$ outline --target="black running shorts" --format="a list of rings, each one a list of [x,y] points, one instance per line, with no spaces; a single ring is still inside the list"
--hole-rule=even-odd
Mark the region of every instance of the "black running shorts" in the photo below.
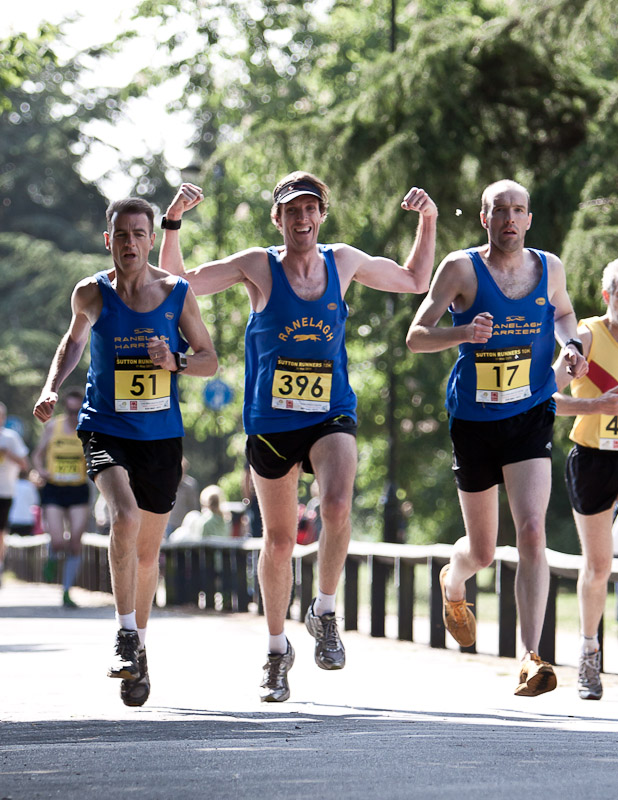
[[[12,498],[0,498],[0,532],[8,529],[8,521],[9,513],[12,503]]]
[[[506,465],[539,458],[551,458],[555,402],[551,398],[526,412],[501,420],[482,422],[450,418],[450,431],[453,447],[453,470],[457,486],[461,491],[472,492],[483,491],[504,482],[502,468]]]
[[[590,448],[575,444],[567,458],[565,472],[567,490],[571,504],[574,510],[583,515],[594,515],[612,508],[618,497],[618,451],[604,450]]]
[[[41,506],[52,505],[67,508],[74,506],[89,504],[90,496],[89,485],[88,482],[80,485],[61,486],[49,483],[45,484],[40,491],[40,502]]]
[[[270,479],[280,478],[287,474],[294,465],[300,463],[305,473],[314,473],[309,456],[310,449],[320,438],[335,433],[346,433],[356,436],[357,426],[353,419],[345,415],[341,415],[312,426],[291,431],[266,434],[253,434],[248,436],[246,446],[246,456],[250,464],[260,476]]]
[[[94,481],[97,475],[109,467],[120,466],[127,471],[132,489],[139,508],[156,514],[167,514],[175,504],[176,493],[182,474],[182,437],[148,441],[127,439],[100,433],[79,430],[78,435],[82,443],[87,464],[88,476]]]

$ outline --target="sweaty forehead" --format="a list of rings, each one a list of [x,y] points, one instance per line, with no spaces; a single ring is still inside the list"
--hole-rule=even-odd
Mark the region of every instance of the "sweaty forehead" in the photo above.
[[[116,212],[112,215],[111,222],[111,226],[114,231],[124,230],[125,231],[129,230],[133,231],[140,230],[144,230],[150,233],[150,224],[146,213],[122,213]]]
[[[488,204],[490,208],[505,206],[522,206],[527,209],[528,204],[526,192],[516,188],[509,188],[509,189],[496,192],[488,198]]]

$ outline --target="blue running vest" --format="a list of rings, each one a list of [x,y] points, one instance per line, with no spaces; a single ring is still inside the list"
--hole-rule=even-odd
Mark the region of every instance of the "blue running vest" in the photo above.
[[[322,297],[313,301],[304,300],[294,292],[287,279],[277,247],[271,247],[267,250],[272,277],[272,290],[266,306],[261,312],[251,311],[245,334],[245,391],[243,415],[246,434],[265,434],[305,428],[339,415],[347,415],[356,420],[356,397],[348,381],[345,330],[348,308],[342,297],[338,273],[331,247],[327,245],[319,245],[327,271],[327,287]]]
[[[554,330],[554,307],[549,301],[547,292],[548,276],[546,254],[542,251],[531,249],[541,260],[543,271],[539,283],[526,297],[516,300],[508,298],[497,285],[476,249],[465,250],[473,263],[478,283],[476,296],[471,308],[459,314],[450,309],[454,326],[469,324],[477,314],[488,310],[493,316],[493,334],[485,345],[466,343],[460,345],[458,358],[450,375],[446,395],[446,408],[451,416],[459,419],[481,421],[505,419],[524,412],[550,398],[557,389],[552,366],[555,347]]]
[[[188,286],[184,279],[179,279],[168,296],[159,307],[149,312],[137,312],[127,306],[112,287],[106,271],[95,275],[102,298],[101,314],[92,328],[90,344],[91,362],[88,372],[84,403],[80,411],[77,429],[98,432],[134,440],[152,440],[182,437],[184,432],[179,405],[176,374],[154,366],[147,353],[147,340],[153,336],[165,337],[171,352],[185,352],[189,346],[179,333],[179,323]]]

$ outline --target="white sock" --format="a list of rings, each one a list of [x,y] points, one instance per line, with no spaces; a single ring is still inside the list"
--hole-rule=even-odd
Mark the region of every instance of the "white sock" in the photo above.
[[[140,650],[144,649],[145,647],[146,632],[147,628],[145,627],[143,628],[137,628],[138,633],[140,642]]]
[[[322,616],[323,614],[335,612],[335,602],[336,594],[326,594],[319,590],[313,605],[313,613],[317,616]]]
[[[116,620],[120,628],[127,630],[137,631],[136,615],[136,611],[134,610],[128,614],[120,614],[116,610]]]
[[[284,654],[287,652],[288,642],[287,638],[284,632],[280,634],[276,635],[269,634],[269,639],[268,650],[269,654]]]
[[[582,634],[581,639],[581,648],[582,652],[587,654],[597,652],[600,648],[600,646],[597,633],[593,637],[588,637]]]

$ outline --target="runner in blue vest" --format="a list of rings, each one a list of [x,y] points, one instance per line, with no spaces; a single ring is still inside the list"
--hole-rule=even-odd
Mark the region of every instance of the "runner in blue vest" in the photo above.
[[[79,362],[90,333],[91,362],[77,427],[86,459],[88,474],[106,500],[111,520],[110,567],[118,626],[115,656],[107,676],[121,679],[121,698],[127,706],[143,706],[150,692],[145,646],[146,627],[158,579],[159,549],[181,476],[183,426],[178,402],[177,373],[206,377],[216,372],[217,358],[194,295],[185,282],[147,263],[155,240],[152,206],[138,197],[112,203],[107,210],[105,245],[113,257],[113,268],[79,282],[72,293],[72,321],[57,350],[44,387],[34,409],[34,415],[43,422],[50,420],[60,387]]]
[[[523,247],[532,220],[527,189],[511,180],[503,180],[486,187],[482,197],[481,224],[488,232],[488,245],[449,254],[440,266],[410,328],[406,342],[412,352],[438,352],[457,345],[460,351],[449,380],[446,400],[453,446],[453,468],[467,535],[455,542],[452,559],[440,572],[445,626],[461,646],[470,646],[476,639],[476,621],[465,600],[465,581],[493,561],[498,531],[498,485],[504,482],[516,531],[519,559],[515,588],[523,648],[517,695],[533,696],[555,689],[556,677],[552,667],[537,655],[549,590],[549,571],[545,554],[545,517],[551,489],[551,451],[555,405],[552,396],[556,389],[552,365],[555,337],[564,348],[564,356],[574,378],[586,373],[587,366],[577,335],[576,319],[567,293],[564,267],[555,255]],[[437,327],[447,308],[452,313],[453,327]]]
[[[319,486],[322,524],[318,558],[318,593],[306,615],[306,626],[315,640],[315,661],[321,669],[338,670],[345,666],[345,653],[335,619],[335,595],[350,539],[350,514],[356,466],[356,397],[348,382],[345,330],[348,309],[343,297],[353,280],[382,291],[421,293],[427,291],[434,262],[437,208],[423,189],[411,188],[401,204],[404,209],[418,211],[420,218],[415,242],[403,267],[388,258],[374,257],[345,244],[318,245],[319,229],[328,212],[328,187],[311,173],[293,172],[281,180],[274,189],[271,219],[285,240],[282,246],[250,249],[185,273],[176,232],[183,213],[203,199],[200,187],[184,183],[168,209],[159,265],[188,279],[196,294],[216,293],[238,283],[244,283],[252,306],[245,337],[245,374],[244,423],[248,436],[246,449],[263,519],[265,544],[259,558],[259,577],[269,634],[267,659],[260,691],[261,701],[282,702],[290,697],[287,674],[294,662],[294,651],[283,630],[292,587],[291,557],[297,534],[298,481],[301,468],[315,475]]]

